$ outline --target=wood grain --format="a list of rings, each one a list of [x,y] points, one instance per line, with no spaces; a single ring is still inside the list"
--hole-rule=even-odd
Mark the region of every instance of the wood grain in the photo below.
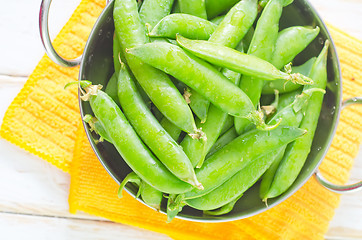
[[[64,218],[43,216],[23,215],[0,213],[0,230],[2,239],[19,239],[56,240],[75,239],[79,240],[83,239],[88,240],[107,240],[111,239],[134,240],[144,239],[151,240],[165,240],[170,238],[163,235],[155,233],[138,228],[127,226],[120,224],[115,224],[105,221],[94,220],[68,219]]]

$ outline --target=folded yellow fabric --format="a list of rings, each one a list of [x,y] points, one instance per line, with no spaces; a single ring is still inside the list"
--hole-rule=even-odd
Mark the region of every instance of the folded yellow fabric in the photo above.
[[[254,217],[226,223],[198,223],[175,219],[169,224],[165,223],[166,217],[162,214],[154,211],[127,194],[121,199],[117,198],[118,186],[99,163],[89,144],[82,126],[77,101],[76,89],[69,91],[63,91],[64,84],[77,78],[79,68],[65,68],[57,66],[48,57],[44,56],[17,97],[6,112],[0,132],[2,137],[28,151],[50,162],[71,175],[71,185],[69,199],[70,211],[74,213],[79,210],[115,221],[167,234],[176,239],[323,239],[329,223],[339,202],[339,196],[324,189],[312,178],[296,193],[280,205]],[[362,140],[362,128],[361,124],[362,108],[351,107],[343,111],[334,141],[320,169],[326,178],[341,185],[347,181],[350,169]],[[71,18],[54,41],[54,45],[61,55],[73,58],[81,54],[89,33],[96,19],[105,5],[105,0],[83,0]],[[337,29],[330,27],[340,57],[343,76],[343,97],[362,96],[362,42],[349,36]]]

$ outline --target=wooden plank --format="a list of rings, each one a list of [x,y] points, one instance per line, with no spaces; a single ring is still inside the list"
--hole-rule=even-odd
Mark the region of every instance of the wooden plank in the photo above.
[[[7,181],[0,181],[0,211],[54,216],[99,219],[95,217],[84,214],[80,214],[76,216],[69,213],[68,201],[68,197],[70,178],[68,174],[63,172],[51,164],[0,138],[0,163],[1,161],[0,176]],[[0,100],[2,104],[0,104],[0,125],[6,110],[25,82],[27,78],[19,78],[4,76],[0,76]]]
[[[22,239],[53,240],[76,239],[95,240],[108,239],[137,240],[141,239],[150,240],[165,240],[170,238],[164,235],[129,226],[110,222],[90,220],[70,219],[51,217],[23,215],[4,213],[0,213],[0,225],[1,239],[24,240]]]
[[[18,239],[31,236],[38,239],[67,239],[72,237],[92,239],[101,239],[106,236],[110,239],[143,239],[156,233],[104,221],[85,221],[76,218],[91,219],[102,219],[80,213],[74,215],[68,214],[68,202],[69,176],[46,162],[1,139],[0,140],[0,175],[6,181],[0,181],[0,212],[10,212],[51,216],[55,217],[24,216],[7,213],[0,213],[0,229],[2,233],[2,239]],[[0,49],[1,55],[0,64],[0,81],[0,125],[5,111],[22,86],[44,52],[38,33],[38,24],[39,0],[19,0],[15,1],[6,1],[0,9],[0,30],[3,34]],[[362,1],[358,0],[310,0],[325,21],[338,27],[356,37],[362,39],[361,17]],[[327,239],[346,239],[347,237],[362,238],[362,196],[361,192],[342,196],[340,205],[327,233]],[[64,24],[80,0],[63,0],[61,1],[53,1],[50,14],[50,33],[53,38]],[[362,179],[362,148],[351,175],[351,181],[357,181]],[[163,238],[156,235],[153,239]],[[104,235],[109,231],[111,235]],[[138,232],[146,232],[142,235]]]
[[[0,26],[1,38],[0,51],[1,55],[0,62],[0,74],[4,74],[16,76],[28,76],[32,71],[45,52],[40,39],[38,23],[40,4],[41,0],[18,0],[14,1],[4,1],[0,10]],[[50,12],[49,21],[49,29],[51,37],[54,38],[69,18],[76,7],[79,4],[80,0],[62,0],[60,1],[53,1]]]

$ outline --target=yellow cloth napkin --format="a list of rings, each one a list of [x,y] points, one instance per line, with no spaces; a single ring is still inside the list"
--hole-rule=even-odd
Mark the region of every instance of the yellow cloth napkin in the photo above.
[[[339,195],[329,192],[319,185],[313,177],[296,193],[281,204],[259,215],[246,219],[224,223],[198,223],[176,219],[166,225],[166,216],[145,206],[126,193],[122,199],[117,198],[118,186],[102,167],[92,150],[85,135],[81,122],[78,106],[76,89],[69,91],[62,90],[65,83],[77,79],[79,68],[65,68],[57,66],[45,55],[39,63],[21,91],[6,112],[0,132],[2,137],[24,149],[44,159],[71,174],[71,183],[69,199],[70,211],[74,213],[79,210],[118,222],[135,226],[166,234],[176,239],[323,239],[329,223],[339,203]],[[320,168],[326,178],[336,183],[343,184],[348,180],[349,172],[362,140],[362,128],[361,123],[362,109],[354,106],[343,111],[336,135],[329,151]],[[105,5],[105,0],[83,0],[70,19],[54,41],[54,45],[61,55],[74,58],[81,54],[92,26]],[[362,96],[362,42],[349,36],[337,29],[330,27],[340,57],[343,76],[343,98]]]

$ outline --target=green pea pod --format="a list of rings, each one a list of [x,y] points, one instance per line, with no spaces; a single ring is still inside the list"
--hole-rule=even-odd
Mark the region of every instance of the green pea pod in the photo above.
[[[225,125],[227,120],[231,118],[228,114],[222,111],[213,105],[209,106],[208,113],[207,112],[208,119],[204,122],[197,121],[197,127],[202,128],[202,130],[206,136],[207,141],[205,142],[199,140],[193,139],[187,135],[181,143],[181,145],[189,158],[192,164],[198,168],[200,168],[202,165],[206,155],[219,136]],[[240,79],[240,74],[239,74],[227,69],[223,69],[222,74],[232,82],[236,84]]]
[[[127,63],[135,77],[152,101],[162,113],[166,117],[174,124],[187,133],[196,133],[196,127],[192,113],[189,107],[168,76],[164,73],[144,63],[138,59],[130,55],[126,55]],[[114,15],[115,30],[121,44],[122,52],[125,52],[125,49],[144,45],[148,40],[145,28],[141,22],[139,15],[136,1],[132,0],[116,0],[114,6]]]
[[[243,52],[244,45],[241,41],[247,33],[251,27],[257,15],[257,0],[244,0],[234,6],[223,18],[219,25],[215,30],[208,41],[213,42],[233,48],[237,48],[238,51]],[[197,108],[191,106],[192,110],[197,114],[199,112],[204,113],[206,112],[205,118],[199,118],[203,121],[200,122],[205,122],[207,115],[207,111],[209,106],[205,99],[199,99],[195,102],[202,106]],[[238,84],[238,81],[240,81],[240,75],[231,74],[236,76],[231,78],[231,82]],[[213,138],[209,138],[210,146],[214,143],[219,135],[217,134],[215,139]],[[221,128],[216,128],[212,131],[214,132]],[[224,121],[220,121],[220,125],[222,125]],[[221,119],[217,119],[217,122]],[[203,162],[201,160],[200,164]]]
[[[270,0],[266,5],[257,23],[254,34],[247,52],[248,54],[262,59],[266,61],[270,61],[272,57],[274,51],[275,45],[278,35],[280,18],[282,14],[283,8],[292,2],[292,0]],[[255,107],[259,104],[259,102],[263,86],[264,86],[264,80],[250,76],[245,76],[242,77],[240,84],[240,87],[250,98]],[[235,118],[235,122],[234,124],[237,132],[240,134],[250,127],[250,123],[247,119]]]
[[[186,204],[196,209],[205,211],[219,208],[230,202],[235,200],[254,184],[268,168],[274,159],[264,154],[264,155],[252,161],[240,171],[233,176],[220,186],[207,194],[198,198],[186,200]],[[274,156],[278,149],[272,151],[267,154],[268,155]]]
[[[234,125],[234,121],[233,117],[228,115],[227,119],[226,120],[220,133],[220,135],[223,135],[225,133]]]
[[[210,22],[214,23],[215,25],[219,25],[223,19],[224,19],[225,15],[220,15],[222,16],[218,16],[210,20]]]
[[[248,50],[250,46],[255,30],[253,27],[251,27],[243,39],[243,44],[244,52],[248,52]]]
[[[181,12],[184,13],[192,15],[205,19],[207,19],[207,16],[205,4],[205,0],[177,0],[179,1],[180,9]]]
[[[265,197],[268,192],[273,181],[273,179],[280,163],[283,158],[287,146],[284,146],[270,156],[272,160],[270,167],[266,170],[262,177],[261,184],[260,182],[259,195],[260,199],[261,199],[267,203],[267,199]]]
[[[297,89],[297,90],[280,95],[278,103],[277,110],[279,111],[291,104],[295,100],[297,96],[301,94],[302,90],[303,89]]]
[[[123,195],[121,194],[121,190],[123,189],[125,184],[130,181],[138,183],[138,184],[140,188],[139,192],[141,195],[144,202],[148,205],[158,210],[160,209],[160,205],[162,200],[162,192],[159,191],[140,179],[136,174],[132,172],[132,173],[127,176],[121,185],[119,192],[119,196]],[[90,115],[85,115],[83,119],[84,121],[88,123],[91,128],[91,131],[95,131],[101,137],[99,141],[103,139],[109,142],[111,142],[111,141],[107,133],[104,128],[96,118]]]
[[[229,157],[232,155],[240,160],[240,156],[243,156],[242,161],[243,165],[236,174],[234,172],[220,184],[219,179],[217,178],[213,178],[214,174],[226,170],[223,168],[213,168],[208,179],[203,182],[204,186],[208,185],[207,181],[208,180],[214,184],[217,182],[217,186],[206,192],[203,189],[202,193],[196,194],[193,190],[185,194],[181,194],[176,197],[174,202],[172,215],[175,216],[182,208],[185,204],[200,210],[210,210],[219,208],[235,200],[247,190],[252,184],[256,182],[265,170],[266,170],[273,160],[268,157],[264,157],[291,141],[305,134],[305,131],[301,129],[289,127],[279,126],[279,127],[269,132],[268,137],[259,135],[250,142],[248,138],[244,138],[249,134],[254,132],[265,133],[258,130],[254,130],[240,136],[216,153],[206,161],[203,167],[200,171],[209,164],[210,160],[213,161],[214,156],[219,156],[227,154],[223,160],[228,164]],[[248,152],[250,144],[254,145],[253,141],[257,141],[256,145],[260,144],[264,145],[263,152]],[[283,137],[283,140],[279,139],[280,140],[275,139],[274,145],[270,148],[264,144],[269,141],[271,136],[273,138],[278,136]],[[259,142],[263,137],[265,141]],[[235,168],[231,168],[225,171],[229,171]],[[286,135],[291,139],[287,140]],[[233,153],[229,155],[231,150]],[[245,155],[244,151],[248,151]],[[243,147],[240,147],[241,142]]]
[[[231,48],[225,47],[218,44],[202,40],[191,40],[178,35],[176,41],[184,48],[191,52],[195,55],[209,62],[218,66],[224,67],[242,74],[247,75],[266,80],[273,80],[282,79],[303,84],[313,84],[312,80],[305,76],[300,74],[292,74],[287,72],[283,72],[274,67],[272,64],[260,58],[240,52]]]
[[[290,62],[301,52],[308,46],[310,42],[314,40],[319,33],[320,30],[319,27],[314,28],[308,27],[298,27],[292,27],[282,30],[279,34],[277,39],[275,48],[271,62],[276,68],[280,69],[286,64]],[[294,90],[300,85],[294,83],[283,80],[278,80],[273,83],[267,83],[263,90],[263,94],[268,88],[270,93],[270,88],[268,85],[276,86],[275,88],[281,93]],[[306,64],[309,66],[313,65],[309,60]],[[292,73],[293,72],[300,72],[297,70],[293,69]],[[291,41],[294,44],[290,44]]]
[[[119,105],[120,105],[117,93],[117,75],[119,74],[114,73],[108,82],[106,86],[105,92]]]
[[[272,94],[276,90],[280,93],[285,93],[293,91],[299,88],[301,88],[301,85],[293,83],[289,81],[281,80],[277,80],[273,81],[268,81],[264,86],[262,92],[262,94]],[[302,74],[306,76],[309,76],[309,74],[315,61],[316,61],[316,57],[313,57],[303,64],[299,66],[292,67],[292,73],[298,73]]]
[[[205,123],[208,115],[209,105],[210,107],[210,102],[205,98],[194,90],[190,89],[190,106],[192,110],[201,121],[201,123]],[[224,76],[236,85],[240,84],[239,83],[241,74],[232,71],[227,69],[222,69],[221,72]],[[220,116],[226,113],[219,111],[217,112],[221,115],[215,119],[211,118],[210,122],[217,122],[220,124],[217,126],[213,126],[213,128],[212,132],[217,132],[221,129],[220,128],[224,123],[225,118]],[[214,134],[209,132],[207,128],[206,132],[209,137],[208,143],[209,141],[209,147],[215,142],[215,138],[210,137],[215,135]],[[243,44],[239,44],[237,48],[238,51],[242,51]],[[204,126],[196,124],[197,127],[202,127],[204,128],[208,126],[206,125]],[[207,153],[208,149],[206,149]]]
[[[234,127],[231,128],[217,140],[208,153],[207,152],[206,158],[210,157],[213,154],[219,150],[237,137],[238,135]]]
[[[290,187],[297,177],[305,162],[310,151],[314,136],[315,130],[317,126],[323,100],[324,94],[320,92],[314,92],[306,109],[300,127],[305,129],[309,132],[300,139],[298,139],[287,147],[286,152],[278,168],[270,188],[265,197],[266,199],[276,197],[285,192]],[[327,40],[324,47],[313,66],[310,76],[316,81],[312,86],[305,86],[303,91],[313,88],[318,88],[325,89],[327,82],[327,57],[329,45],[329,41]]]
[[[96,86],[91,86],[87,88],[90,104],[95,116],[104,128],[109,136],[111,141],[129,167],[143,180],[161,192],[170,193],[179,193],[186,192],[194,188],[189,184],[180,180],[171,173],[151,152],[140,139],[115,102],[105,93]]]
[[[206,215],[217,216],[226,214],[232,211],[236,202],[244,195],[240,195],[240,196],[228,203],[216,210],[209,210],[203,211],[203,214]]]
[[[199,181],[203,183],[204,189],[202,190],[198,189],[194,189],[184,194],[184,199],[190,199],[202,196],[210,192],[225,182],[232,176],[243,168],[254,159],[267,152],[272,151],[294,140],[305,133],[305,130],[284,126],[280,126],[270,131],[263,131],[256,129],[248,132],[238,137],[208,158],[200,169],[196,169],[196,175]]]
[[[206,136],[206,143],[201,140],[193,139],[187,135],[181,143],[181,144],[186,154],[189,158],[193,166],[200,168],[207,153],[213,144],[213,139],[218,138],[213,135],[218,135],[221,130],[223,126],[220,122],[225,122],[228,115],[217,108],[213,105],[211,105],[208,112],[208,118],[213,119],[217,119],[220,121],[211,121],[207,120],[203,125],[200,121],[197,121],[197,126],[201,127]]]
[[[248,0],[242,2],[231,9],[224,19],[216,29],[210,37],[209,41],[215,42],[229,46],[234,47],[239,43],[244,35],[245,28],[251,27],[253,21],[256,17],[256,0]],[[208,108],[209,108],[210,102],[194,90],[192,88],[190,91],[191,95],[190,102],[190,106],[193,111],[200,119],[202,124],[206,121]],[[253,11],[252,5],[254,1],[255,5],[255,16],[253,16]],[[189,4],[193,4],[193,2],[188,0]],[[245,9],[249,10],[250,11],[245,11]],[[249,14],[244,14],[247,12]],[[203,162],[201,160],[200,164]],[[201,157],[204,155],[200,155]]]
[[[223,19],[210,38],[209,41],[213,41],[223,45],[233,47],[237,46],[237,51],[242,51],[243,45],[239,44],[251,26],[257,15],[257,7],[256,0],[245,0],[247,1],[242,1],[234,6]],[[197,126],[202,128],[207,138],[206,144],[186,137],[182,143],[184,150],[195,167],[200,168],[202,165],[206,155],[209,151],[220,135],[220,133],[224,126],[227,119],[231,117],[225,112],[212,105],[209,107],[204,101],[200,100],[200,102],[205,103],[203,108],[193,108],[193,112],[201,112],[203,113],[207,111],[206,119],[207,116],[206,123],[201,117],[203,124],[197,124]],[[240,78],[240,74],[224,68],[221,73],[234,84],[238,85]]]
[[[181,132],[181,130],[167,119],[168,118],[162,118],[161,122],[160,123],[161,125],[172,138],[176,141],[179,139]]]
[[[286,64],[292,61],[295,57],[297,55],[301,52],[316,38],[320,31],[319,27],[314,28],[308,27],[294,26],[296,27],[290,27],[283,30],[279,33],[277,38],[274,52],[272,57],[271,62],[276,68],[280,69]]]
[[[176,142],[162,127],[145,104],[137,91],[135,83],[124,64],[122,64],[118,79],[118,97],[125,115],[132,125],[139,136],[162,163],[176,176],[182,180],[196,187],[201,187],[201,184],[197,181],[194,170],[187,156],[182,149]]]
[[[197,127],[201,128],[206,136],[207,139],[206,144],[203,145],[204,148],[198,147],[195,141],[190,140],[195,144],[190,145],[193,147],[184,147],[184,151],[186,152],[188,156],[193,156],[189,158],[193,164],[197,164],[196,167],[199,168],[201,167],[207,154],[217,140],[229,116],[228,114],[219,109],[213,105],[210,105],[208,113],[208,119],[203,123],[198,124],[197,121]],[[240,79],[240,74],[227,69],[223,69],[222,74],[232,82],[233,80],[235,85]],[[190,150],[193,153],[189,153]]]
[[[224,12],[231,8],[233,5],[240,1],[241,0],[205,0],[206,9],[208,18],[211,19]]]
[[[123,54],[121,54],[120,49],[119,41],[117,37],[115,37],[114,40],[113,50],[114,54],[114,64],[115,72],[107,84],[105,91],[119,106],[118,94],[117,91],[117,82],[118,74],[120,70],[121,62],[124,63],[126,62],[125,58]],[[136,82],[137,88],[143,99],[149,108],[150,108],[151,101],[145,92],[139,84],[140,83]]]
[[[161,202],[163,197],[163,193],[157,190],[150,185],[143,181],[142,180],[140,187],[140,194],[142,198],[143,201],[149,206],[157,210],[158,211],[160,210]]]
[[[155,26],[161,19],[170,14],[174,1],[175,0],[143,0],[142,6],[141,7],[139,11],[139,15],[141,20],[144,24],[148,24],[152,27],[151,28]]]
[[[153,42],[137,47],[128,50],[128,55],[137,57],[144,62],[173,76],[187,85],[202,95],[219,108],[233,116],[244,117],[252,120],[258,127],[265,128],[267,127],[259,114],[255,109],[249,98],[245,94],[245,93],[232,83],[212,66],[205,62],[184,51],[180,47],[167,43],[161,43]]]
[[[231,48],[235,48],[248,32],[255,20],[257,16],[257,0],[243,0],[237,4],[229,11],[211,36],[209,40],[211,42],[223,45]]]
[[[308,106],[311,95],[316,91],[321,91],[323,90],[310,89],[306,89],[299,95],[297,95],[292,103],[278,111],[276,115],[270,120],[270,123],[276,122],[282,119],[281,124],[294,127],[298,127],[302,120],[305,112],[305,108]],[[264,200],[266,195],[269,190],[272,183],[277,169],[284,155],[287,146],[285,145],[278,150],[274,155],[267,156],[275,159],[270,167],[263,176],[261,183],[260,190],[260,197]]]
[[[132,0],[115,0],[113,15],[115,27],[115,32],[117,37],[120,43],[122,54],[126,48],[132,47],[136,46],[141,45],[149,41],[147,37],[146,30],[145,26],[142,23],[140,17],[138,13],[138,9],[137,2]]]
[[[174,0],[174,2],[171,13],[180,13],[181,12],[179,2],[179,0]]]
[[[192,39],[201,39],[205,40],[209,39],[211,35],[214,31],[216,27],[216,25],[204,19],[194,16],[187,14],[178,14],[172,14],[165,17],[159,21],[149,34],[150,37],[167,37],[175,40],[177,32],[178,33],[188,37]]]

